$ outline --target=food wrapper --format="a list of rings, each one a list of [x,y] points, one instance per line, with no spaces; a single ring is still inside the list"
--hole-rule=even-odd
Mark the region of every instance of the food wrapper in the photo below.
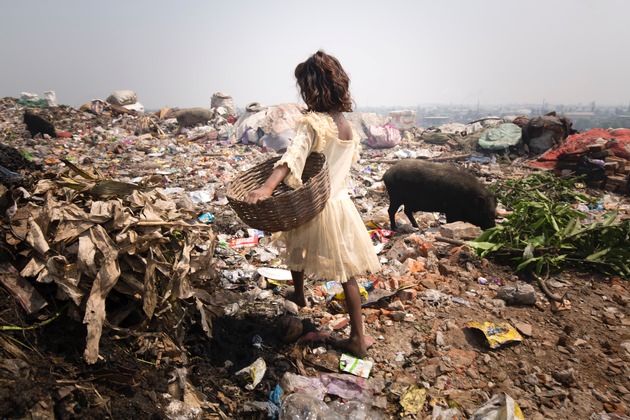
[[[263,358],[261,357],[256,360],[250,365],[242,369],[235,373],[236,376],[243,376],[248,383],[244,386],[248,390],[253,390],[263,378],[266,371],[266,364]]]
[[[426,401],[427,397],[426,389],[414,384],[406,389],[400,398],[400,404],[405,411],[405,415],[418,415],[423,408]]]
[[[368,378],[373,365],[372,361],[357,358],[353,356],[346,354],[342,354],[340,360],[339,366],[341,371],[347,372],[360,377]]]
[[[373,221],[369,221],[364,223],[365,227],[369,230],[382,229],[382,226],[381,226],[377,223]]]
[[[234,238],[229,241],[229,246],[233,248],[237,248],[250,247],[257,245],[259,239],[256,235],[255,237],[239,238]]]
[[[466,327],[479,329],[484,333],[492,349],[497,348],[506,343],[518,341],[518,342],[522,341],[522,337],[515,328],[506,322],[498,323],[486,322],[482,323],[473,321],[465,324]]]
[[[330,299],[345,300],[345,295],[341,283],[337,282],[329,281],[325,285],[326,292]],[[365,287],[360,284],[359,286],[359,290],[361,297],[362,302],[366,302],[369,296],[367,291]]]

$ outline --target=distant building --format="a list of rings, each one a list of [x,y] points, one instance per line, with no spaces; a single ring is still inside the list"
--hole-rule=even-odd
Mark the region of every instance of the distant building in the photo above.
[[[574,120],[584,118],[593,118],[595,115],[595,113],[590,111],[571,111],[567,112],[562,113],[564,116]]]
[[[450,121],[452,117],[448,116],[425,116],[423,117],[422,118],[422,124],[425,126],[433,127],[437,127]]]

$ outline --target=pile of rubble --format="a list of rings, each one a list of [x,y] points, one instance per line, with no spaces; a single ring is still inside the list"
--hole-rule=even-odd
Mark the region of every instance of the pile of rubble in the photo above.
[[[384,266],[381,273],[361,279],[366,332],[374,339],[367,360],[350,359],[326,345],[326,335],[347,333],[348,321],[336,284],[308,281],[310,307],[300,309],[283,297],[291,288],[279,257],[281,247],[270,234],[246,227],[227,204],[225,185],[240,172],[280,152],[301,108],[292,104],[268,107],[251,104],[240,117],[226,94],[217,94],[210,109],[164,109],[149,115],[108,101],[95,101],[79,110],[65,106],[44,107],[13,98],[0,99],[1,165],[6,171],[0,187],[1,253],[0,281],[26,315],[21,321],[60,316],[51,303],[64,303],[67,320],[87,324],[83,359],[88,365],[116,367],[116,359],[104,353],[101,343],[123,335],[133,355],[173,374],[167,393],[152,396],[153,405],[169,416],[258,418],[290,415],[302,406],[319,415],[363,414],[367,418],[490,418],[503,410],[511,418],[578,418],[613,419],[628,415],[630,351],[627,311],[630,295],[626,281],[584,273],[556,275],[546,284],[574,298],[574,305],[552,306],[541,292],[506,268],[477,257],[463,242],[479,235],[479,228],[463,223],[446,224],[440,214],[418,214],[419,232],[403,222],[398,235],[388,230],[387,202],[381,178],[391,163],[405,158],[459,161],[488,185],[529,172],[531,160],[512,139],[500,153],[485,153],[476,142],[488,130],[501,124],[528,124],[514,118],[424,129],[413,124],[413,114],[402,110],[387,117],[356,113],[349,118],[364,144],[362,160],[352,167],[351,192]],[[35,112],[53,123],[58,137],[31,135],[22,119],[28,106],[37,105]],[[628,215],[628,199],[607,188],[592,192]],[[275,326],[282,315],[299,321],[299,333],[290,338]],[[64,396],[86,393],[88,401],[114,386],[91,393],[77,387]],[[1,355],[4,360],[21,358],[5,346]],[[13,369],[2,378],[14,380],[24,372]],[[65,398],[51,396],[50,411]],[[32,404],[18,415],[35,412]]]

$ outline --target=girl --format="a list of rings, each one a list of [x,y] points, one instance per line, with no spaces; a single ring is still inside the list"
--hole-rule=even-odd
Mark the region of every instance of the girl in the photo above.
[[[359,288],[355,276],[367,273],[374,273],[380,270],[380,264],[361,218],[349,196],[347,188],[351,164],[358,159],[359,140],[342,112],[352,112],[352,101],[349,91],[349,78],[337,59],[320,50],[295,68],[295,75],[301,96],[308,108],[305,116],[297,125],[294,138],[281,159],[277,162],[271,175],[261,187],[247,193],[246,202],[254,203],[268,198],[281,181],[294,188],[301,186],[301,176],[307,156],[314,151],[324,153],[328,162],[331,190],[330,197],[323,211],[310,221],[294,230],[282,233],[286,246],[285,262],[291,271],[295,288],[294,301],[301,306],[307,306],[304,291],[304,275],[313,275],[326,280],[341,282],[350,319],[351,330],[349,339],[330,343],[363,359],[367,353],[367,345],[363,329]]]

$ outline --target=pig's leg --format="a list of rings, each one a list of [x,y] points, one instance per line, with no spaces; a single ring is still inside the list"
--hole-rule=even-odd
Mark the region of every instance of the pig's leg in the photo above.
[[[408,218],[411,223],[413,227],[418,228],[420,228],[419,227],[413,215],[413,212],[411,208],[407,206],[405,206],[404,212]]]
[[[388,211],[388,212],[390,219],[390,229],[394,231],[398,230],[397,229],[395,218],[396,213],[402,204],[402,203],[397,201],[393,201],[390,196],[390,205]]]

